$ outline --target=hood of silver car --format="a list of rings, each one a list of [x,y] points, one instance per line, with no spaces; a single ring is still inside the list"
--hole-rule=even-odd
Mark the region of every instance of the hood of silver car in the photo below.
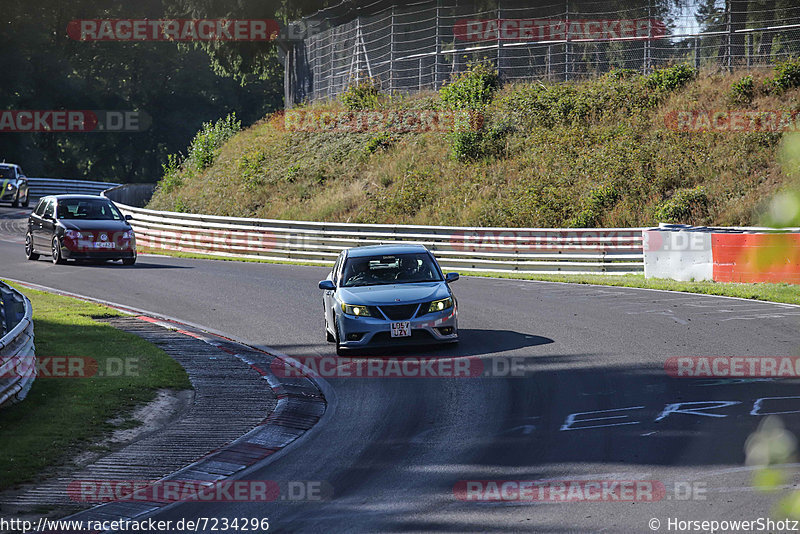
[[[451,295],[445,282],[423,282],[421,283],[405,283],[386,285],[379,285],[355,287],[340,287],[338,291],[341,299],[348,304],[363,305],[368,306],[423,302],[446,298]]]

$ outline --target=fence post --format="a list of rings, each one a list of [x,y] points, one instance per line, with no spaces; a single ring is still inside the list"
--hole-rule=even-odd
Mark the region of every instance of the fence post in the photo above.
[[[644,67],[645,73],[649,73],[652,69],[652,60],[651,56],[652,52],[651,45],[652,47],[652,22],[653,18],[652,13],[652,1],[648,0],[648,37],[645,43],[645,49],[644,53],[645,57],[645,63]]]
[[[727,26],[726,35],[726,57],[727,55],[726,65],[728,72],[732,71],[733,64],[732,59],[733,32],[732,11],[731,0],[726,0],[726,22]]]
[[[396,6],[393,4],[391,8],[390,46],[389,83],[389,92],[393,93],[395,89],[395,55],[396,53],[395,44],[396,10]]]
[[[565,81],[570,81],[571,65],[572,58],[569,28],[570,22],[570,7],[569,0],[566,0],[565,29],[565,56],[564,75]]]
[[[438,90],[441,83],[441,61],[442,47],[441,24],[441,0],[437,0],[435,22],[435,36],[436,42],[434,72],[434,89]]]
[[[497,5],[497,9],[496,13],[497,17],[497,42],[496,40],[497,48],[496,61],[497,65],[498,75],[503,80],[503,47],[501,31],[502,11],[501,5],[503,0],[498,0]]]

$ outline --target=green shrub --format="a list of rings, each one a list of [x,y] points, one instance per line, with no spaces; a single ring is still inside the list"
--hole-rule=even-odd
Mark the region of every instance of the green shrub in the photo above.
[[[584,202],[584,208],[575,216],[569,221],[568,226],[576,228],[581,228],[596,227],[600,221],[603,213],[613,207],[617,202],[621,196],[615,185],[604,185],[591,190]]]
[[[743,104],[747,104],[751,103],[755,93],[755,84],[752,76],[748,75],[733,83],[730,90],[729,95],[730,99],[735,103]]]
[[[379,107],[381,98],[380,81],[373,78],[367,78],[358,80],[350,84],[347,88],[338,98],[349,111],[355,111],[371,109],[375,109]]]
[[[778,63],[775,67],[775,76],[772,83],[778,91],[785,91],[792,88],[800,87],[800,58],[794,58]]]
[[[421,209],[432,201],[437,195],[433,178],[430,172],[424,171],[409,171],[404,175],[396,179],[385,191],[375,199],[375,211],[392,216],[413,217]]]
[[[285,177],[285,181],[289,183],[294,183],[298,177],[301,173],[302,169],[299,164],[294,164],[287,169]]]
[[[168,157],[168,161],[166,164],[162,164],[163,173],[164,173],[159,183],[159,188],[162,193],[169,194],[181,186],[183,182],[180,172],[180,156],[171,153]]]
[[[449,134],[452,159],[461,162],[470,162],[485,158],[502,156],[505,151],[505,140],[510,130],[502,126],[495,126],[489,129],[471,130],[458,130]]]
[[[368,140],[365,146],[365,152],[368,154],[372,154],[379,150],[389,149],[396,141],[394,136],[387,132],[381,132]]]
[[[698,186],[694,188],[686,188],[680,189],[674,193],[672,197],[664,201],[656,208],[655,215],[659,222],[682,223],[701,223],[707,215],[707,209],[709,204],[709,200],[705,188]]]
[[[441,88],[439,92],[441,100],[448,109],[482,109],[490,102],[499,85],[499,78],[497,72],[483,64],[470,65],[468,70],[450,83]]]
[[[644,84],[642,76],[624,77],[616,77],[604,76],[597,79],[577,84],[566,83],[554,84],[533,83],[517,86],[514,91],[499,100],[498,105],[500,112],[512,117],[517,126],[522,129],[530,129],[536,127],[552,128],[558,125],[571,126],[575,125],[586,126],[605,117],[619,115],[636,116],[643,110],[647,110],[656,106],[658,102]]]
[[[670,92],[681,88],[696,78],[697,74],[697,70],[687,65],[683,64],[656,70],[647,77],[647,86],[651,89],[655,89]]]
[[[225,142],[241,130],[241,121],[237,120],[234,112],[223,119],[219,119],[216,123],[207,122],[202,124],[202,129],[196,134],[189,148],[189,153],[185,163],[189,167],[199,171],[203,170],[213,164],[219,150]]]
[[[482,147],[483,131],[466,131],[456,131],[449,134],[449,138],[451,147],[451,157],[457,161],[464,162],[477,160],[482,156]]]

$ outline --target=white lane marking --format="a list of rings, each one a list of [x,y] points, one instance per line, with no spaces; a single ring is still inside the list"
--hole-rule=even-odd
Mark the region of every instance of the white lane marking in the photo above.
[[[708,410],[728,407],[742,403],[739,401],[696,401],[694,402],[685,402],[670,404],[666,406],[655,420],[655,422],[661,421],[671,414],[676,413],[709,417],[720,418],[728,417],[724,414],[706,413],[701,410]],[[701,405],[711,405],[709,406],[701,407]],[[696,406],[696,408],[689,408],[692,406]]]
[[[576,420],[577,416],[599,413],[606,413],[631,410],[644,409],[646,406],[638,406],[634,407],[628,407],[616,409],[572,413],[567,416],[564,423],[560,429],[561,431],[580,430],[585,429],[606,427],[639,424],[639,421],[619,423],[614,423],[577,427],[579,428],[570,428],[573,424],[586,422],[607,420],[628,418],[629,416],[625,415],[611,416]]]

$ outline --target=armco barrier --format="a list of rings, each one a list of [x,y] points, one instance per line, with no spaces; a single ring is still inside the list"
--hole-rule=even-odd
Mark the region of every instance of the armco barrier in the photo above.
[[[376,225],[251,219],[156,211],[118,204],[124,214],[131,215],[139,248],[284,261],[311,262],[332,264],[342,249],[355,246],[401,242],[423,244],[436,255],[443,268],[465,272],[525,272],[545,274],[571,273],[576,274],[600,273],[611,274],[641,273],[643,269],[642,229],[527,229]]]
[[[31,305],[29,300],[20,293],[0,282],[0,322],[2,322],[0,344],[0,406],[20,401],[26,396],[34,380],[36,364],[35,359],[34,330]]]
[[[82,194],[99,195],[104,191],[119,184],[107,182],[98,182],[78,180],[68,180],[44,178],[27,178],[29,185],[31,200],[36,200],[44,196],[62,194]]]

